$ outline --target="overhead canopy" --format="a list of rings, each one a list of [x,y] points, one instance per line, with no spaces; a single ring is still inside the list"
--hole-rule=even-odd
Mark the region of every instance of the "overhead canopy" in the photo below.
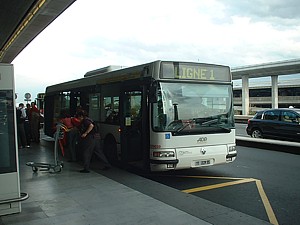
[[[11,63],[22,50],[44,29],[52,22],[73,3],[77,0],[1,0],[0,13],[0,63]],[[296,60],[293,60],[261,64],[249,66],[237,67],[232,69],[233,80],[242,79],[242,76],[246,75],[250,78],[261,77],[275,75],[284,75],[300,73],[300,59]]]
[[[1,0],[0,15],[0,62],[5,63],[11,63],[20,52],[43,30],[76,0]]]
[[[296,60],[281,61],[254,65],[232,68],[232,71],[231,69],[233,80],[239,79],[243,79],[241,77],[246,75],[250,78],[264,77],[268,76],[277,75],[287,75],[300,73],[300,59],[294,59]]]

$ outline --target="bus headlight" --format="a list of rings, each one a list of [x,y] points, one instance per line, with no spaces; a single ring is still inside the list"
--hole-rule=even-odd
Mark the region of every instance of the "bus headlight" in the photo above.
[[[232,152],[236,151],[236,146],[229,146],[228,148],[228,152]]]
[[[153,157],[157,157],[161,158],[165,157],[166,158],[171,157],[175,157],[175,152],[173,151],[154,151],[153,153]]]

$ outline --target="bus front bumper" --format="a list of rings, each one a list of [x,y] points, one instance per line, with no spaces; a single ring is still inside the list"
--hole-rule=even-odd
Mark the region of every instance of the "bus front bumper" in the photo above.
[[[150,163],[153,164],[178,164],[179,160],[178,159],[170,160],[158,160],[150,159]]]
[[[178,159],[166,160],[158,160],[150,159],[150,167],[151,171],[155,172],[156,171],[163,171],[174,170],[179,162],[179,160]]]

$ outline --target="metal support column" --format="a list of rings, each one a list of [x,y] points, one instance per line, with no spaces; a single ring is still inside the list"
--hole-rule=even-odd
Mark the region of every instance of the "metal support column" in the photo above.
[[[249,115],[249,101],[250,103],[249,98],[249,76],[247,75],[243,75],[242,78],[242,114],[245,115]]]
[[[272,85],[272,108],[278,108],[278,76],[276,75],[272,76],[271,75]]]

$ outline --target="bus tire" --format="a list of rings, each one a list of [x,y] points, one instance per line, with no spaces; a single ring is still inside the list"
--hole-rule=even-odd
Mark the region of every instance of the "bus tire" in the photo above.
[[[115,139],[111,136],[109,136],[105,139],[104,144],[104,153],[108,160],[112,165],[116,165],[117,161],[118,163],[117,150],[117,145]]]

